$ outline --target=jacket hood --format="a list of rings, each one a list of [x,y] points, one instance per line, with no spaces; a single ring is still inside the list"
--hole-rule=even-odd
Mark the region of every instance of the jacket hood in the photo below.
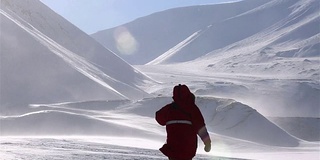
[[[185,85],[182,85],[180,84],[176,86],[173,89],[173,98],[174,102],[175,102],[181,107],[185,108],[190,105],[194,104],[194,95],[190,92],[189,88]]]

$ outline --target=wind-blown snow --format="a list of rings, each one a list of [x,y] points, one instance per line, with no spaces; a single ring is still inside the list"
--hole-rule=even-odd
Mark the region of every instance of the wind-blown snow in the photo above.
[[[1,143],[0,147],[5,147],[0,151],[11,151],[9,152],[0,152],[5,157],[11,160],[10,156],[30,158],[33,153],[37,151],[47,151],[43,154],[33,155],[36,157],[54,157],[58,154],[66,159],[75,156],[82,159],[84,155],[76,153],[75,149],[85,152],[89,150],[93,150],[97,151],[98,148],[120,148],[119,146],[136,147],[131,150],[142,150],[138,148],[148,148],[152,154],[157,154],[159,159],[166,159],[156,149],[161,146],[165,139],[164,128],[158,125],[153,116],[155,111],[165,104],[171,101],[172,98],[160,97],[155,99],[152,98],[134,102],[109,101],[69,103],[45,105],[32,105],[33,109],[38,111],[31,112],[27,114],[14,116],[4,116],[0,117],[1,129]],[[286,156],[291,156],[297,154],[301,155],[295,158],[308,157],[314,158],[317,154],[318,144],[308,143],[293,137],[269,121],[256,111],[245,105],[232,100],[216,98],[198,97],[196,101],[205,117],[206,122],[212,138],[213,143],[212,154],[203,155],[199,154],[196,159],[202,159],[214,158],[218,155],[227,157],[250,158],[259,157],[258,159],[280,159]],[[99,152],[93,153],[87,153],[87,157],[95,158],[111,156],[109,152],[115,153],[113,155],[119,158],[120,156],[113,151],[104,151],[108,153]],[[125,151],[123,156],[133,157],[132,156],[151,158],[149,153],[140,153],[136,155],[132,155]],[[20,151],[25,150],[29,150],[28,154],[20,154],[12,149],[18,147]],[[198,153],[204,153],[202,150],[203,145],[200,142]],[[26,136],[30,138],[14,137],[6,137],[10,135]],[[46,148],[57,149],[56,152],[48,152]],[[64,148],[70,151],[63,150],[59,150],[59,148]],[[36,135],[40,135],[40,137],[31,137]],[[41,135],[47,135],[47,137],[41,137]],[[116,145],[118,146],[109,146],[109,144]],[[34,143],[37,147],[32,147]],[[276,147],[278,146],[288,146],[286,147]],[[269,155],[265,157],[261,157],[263,155]],[[84,148],[80,146],[89,146]],[[75,154],[66,154],[71,152]],[[270,155],[270,153],[279,155]]]
[[[115,108],[107,106],[112,106],[113,102],[99,103],[106,108],[102,109],[92,109],[90,104],[85,108],[78,109],[72,106],[81,106],[81,103],[68,105],[70,104],[36,105],[32,106],[38,106],[39,111],[31,112],[23,115],[13,116],[4,116],[0,117],[2,130],[2,135],[78,135],[103,135],[110,136],[116,134],[124,136],[135,136],[144,137],[146,134],[152,137],[163,136],[160,127],[153,118],[155,112],[160,108],[171,101],[170,98],[152,98],[143,100],[136,102],[126,103],[123,105],[119,105]],[[288,134],[265,118],[255,110],[241,103],[230,100],[200,97],[196,101],[204,115],[209,131],[216,133],[267,145],[278,146],[289,146],[293,147],[299,145],[299,140]]]
[[[197,96],[196,102],[203,114],[212,140],[212,152],[205,153],[200,139],[196,159],[221,159],[225,157],[251,159],[319,159],[319,136],[320,90],[319,73],[320,69],[319,50],[320,33],[319,28],[319,3],[315,0],[248,0],[225,4],[187,7],[168,10],[137,19],[120,27],[97,33],[93,36],[113,51],[108,50],[38,1],[1,0],[1,15],[0,135],[0,158],[9,159],[167,159],[158,150],[166,140],[165,127],[158,125],[154,118],[155,112],[171,101],[172,87],[180,83],[187,84],[192,92]],[[115,55],[117,47],[129,47],[130,55]],[[119,46],[127,43],[113,44],[122,41],[121,36],[130,36],[130,46]],[[149,64],[132,66],[122,59],[134,64]],[[116,39],[111,35],[117,29]],[[102,42],[101,37],[106,38],[106,42]]]

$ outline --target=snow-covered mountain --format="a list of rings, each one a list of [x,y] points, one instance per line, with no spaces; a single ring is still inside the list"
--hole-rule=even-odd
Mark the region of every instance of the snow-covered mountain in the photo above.
[[[113,28],[97,32],[92,35],[97,41],[116,53],[131,64],[145,64],[153,60],[181,42],[196,32],[209,26],[215,24],[248,11],[268,2],[268,0],[246,0],[241,2],[212,5],[204,5],[187,7],[172,9],[152,14],[151,15],[139,18],[129,23]],[[133,37],[137,45],[136,51],[130,53],[125,52],[119,48],[119,44],[121,40],[119,34],[119,32],[125,29]],[[196,50],[188,51],[194,55],[199,56],[198,54],[199,50],[208,50],[206,52],[213,51],[202,46],[195,46]]]
[[[98,32],[92,35],[99,42],[119,55],[132,64],[143,64],[147,63],[154,64],[163,64],[189,61],[214,51],[243,40],[247,39],[248,43],[263,39],[267,42],[264,46],[267,50],[276,47],[285,47],[277,55],[280,57],[311,57],[318,56],[319,40],[319,28],[317,24],[319,23],[319,4],[316,0],[302,1],[296,0],[292,1],[288,0],[280,1],[258,0],[256,1],[248,0],[227,4],[196,6],[173,9],[153,14],[120,26],[127,29],[139,45],[134,53],[128,55],[122,52],[118,48],[118,41],[117,34],[120,27],[117,27]],[[295,46],[283,46],[289,43]],[[267,34],[269,37],[262,36]]]
[[[315,57],[319,56],[319,3],[315,0],[305,1],[293,0],[286,0],[284,1],[270,1],[260,6],[237,15],[209,25],[203,28],[199,28],[199,31],[193,33],[186,39],[188,43],[179,43],[167,52],[149,63],[152,64],[164,64],[189,61],[201,57],[199,56],[207,55],[203,58],[209,59],[214,57],[208,57],[208,55],[221,54],[232,57],[236,53],[230,53],[233,49],[237,49],[237,47],[252,46],[246,50],[241,50],[241,54],[253,57],[248,59],[246,63],[250,60],[256,62],[266,61],[270,58]],[[260,53],[255,53],[256,49],[259,49]],[[233,58],[232,61],[237,61],[237,58]],[[230,58],[225,60],[231,61]]]
[[[0,102],[1,110],[5,112],[10,109],[20,106],[25,107],[30,103],[48,103],[71,101],[102,100],[111,99],[139,99],[149,95],[138,88],[145,83],[152,80],[140,72],[135,69],[112,52],[106,49],[89,36],[41,3],[40,1],[30,0],[18,1],[20,0],[1,0],[1,73],[1,98]]]
[[[279,112],[281,116],[302,117],[319,117],[320,109],[320,85],[319,81],[320,77],[320,26],[319,3],[315,0],[308,1],[271,1],[257,8],[227,20],[219,24],[211,26],[205,31],[189,45],[173,53],[172,56],[166,59],[157,59],[152,62],[167,63],[180,57],[180,60],[183,60],[181,51],[187,53],[188,50],[192,50],[193,46],[198,46],[204,42],[210,42],[211,37],[218,36],[222,30],[225,30],[226,41],[234,40],[243,34],[249,34],[239,41],[235,41],[221,48],[219,47],[197,59],[184,63],[180,67],[196,66],[197,69],[206,73],[207,75],[228,74],[235,77],[246,77],[258,86],[251,84],[243,85],[249,90],[243,90],[236,96],[240,100],[239,96],[245,99],[243,102],[261,111],[267,109],[269,113],[275,114]],[[274,13],[283,13],[277,15],[275,19],[270,18],[266,19],[260,17]],[[240,22],[247,22],[252,19],[260,25],[252,25],[248,23],[243,24]],[[267,20],[273,22],[267,27],[262,27],[261,22],[267,22]],[[236,30],[232,29],[236,24],[241,24]],[[219,42],[214,37],[212,41]]]
[[[140,70],[147,72],[154,70],[161,70],[166,73],[176,73],[187,72],[196,76],[209,75],[215,77],[225,77],[225,80],[208,82],[214,88],[206,89],[205,93],[218,94],[241,101],[270,116],[313,117],[319,117],[320,109],[320,59],[320,14],[320,3],[316,0],[265,0],[245,0],[238,2],[226,4],[185,7],[159,12],[136,20],[118,27],[98,32],[92,35],[99,42],[109,48],[132,64],[147,64],[148,66],[139,66]],[[135,40],[138,45],[135,52],[129,55],[123,54],[117,49],[118,43],[118,29],[125,28]],[[226,79],[230,81],[230,77],[244,78],[252,82],[245,84],[233,81],[232,86],[243,86],[238,91],[227,84]],[[211,91],[222,84],[219,82],[224,82],[229,94]],[[230,92],[238,93],[230,95]]]

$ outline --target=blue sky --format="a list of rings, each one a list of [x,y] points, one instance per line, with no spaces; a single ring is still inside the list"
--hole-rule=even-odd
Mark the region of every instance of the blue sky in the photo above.
[[[45,4],[57,13],[59,14],[75,25],[86,33],[91,34],[96,32],[102,30],[114,27],[131,21],[137,18],[145,16],[155,12],[161,11],[172,8],[195,5],[210,4],[220,3],[233,1],[235,0],[41,0],[41,2]]]

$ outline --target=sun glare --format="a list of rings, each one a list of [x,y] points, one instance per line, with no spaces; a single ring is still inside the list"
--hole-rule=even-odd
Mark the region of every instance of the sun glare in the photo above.
[[[119,27],[115,30],[114,35],[114,36],[117,48],[120,53],[125,55],[129,55],[134,54],[137,50],[139,46],[138,42],[136,40],[133,36],[129,31],[127,28],[123,27]]]

